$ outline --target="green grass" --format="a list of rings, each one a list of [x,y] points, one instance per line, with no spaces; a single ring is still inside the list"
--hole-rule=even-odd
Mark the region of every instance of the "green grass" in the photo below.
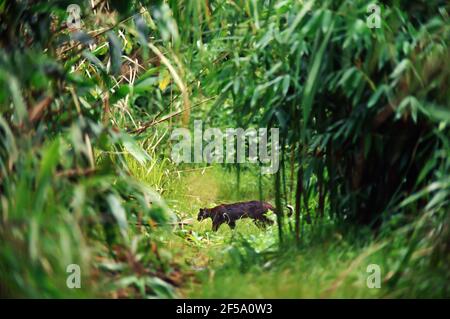
[[[446,287],[433,281],[449,274],[430,270],[426,262],[420,263],[421,258],[427,255],[426,249],[413,257],[411,267],[407,268],[398,285],[393,288],[387,284],[405,253],[408,242],[404,235],[395,240],[387,238],[375,240],[368,229],[348,229],[324,220],[322,225],[307,226],[300,248],[288,239],[280,249],[276,224],[264,230],[259,229],[249,220],[240,220],[234,232],[226,225],[222,225],[217,233],[211,232],[211,220],[197,222],[196,216],[200,207],[211,207],[221,203],[259,198],[258,179],[254,172],[248,171],[242,174],[238,192],[236,174],[218,166],[177,170],[168,162],[165,167],[146,172],[132,164],[134,175],[162,192],[168,205],[184,224],[162,235],[166,250],[171,253],[175,263],[179,264],[186,278],[177,291],[179,297],[196,298],[357,298],[424,297],[449,295]],[[369,275],[366,268],[370,264],[377,264],[381,266],[382,289],[368,289],[366,282]],[[264,199],[273,203],[271,180],[267,178],[263,179]],[[163,183],[164,177],[171,179]],[[441,287],[434,290],[429,287]],[[156,185],[155,180],[162,184]]]
[[[148,5],[129,0],[117,5],[83,8],[83,31],[95,39],[84,51],[66,40],[74,30],[66,27],[67,13],[60,0],[42,6],[30,1],[0,1],[0,19],[4,36],[0,40],[0,297],[56,298],[71,297],[151,298],[204,297],[450,297],[450,206],[450,115],[448,111],[449,5],[437,0],[420,4],[395,0],[382,6],[383,26],[373,31],[365,26],[366,1],[264,1],[242,0],[240,6],[201,0],[158,1]],[[302,227],[300,244],[292,240],[291,221],[287,223],[282,237],[275,225],[263,230],[244,219],[233,232],[225,224],[217,233],[211,232],[211,221],[196,221],[198,209],[236,201],[260,199],[274,203],[273,176],[260,177],[256,165],[174,166],[169,157],[173,128],[191,128],[195,119],[203,119],[205,128],[280,128],[281,176],[287,179],[276,183],[277,207],[284,195],[293,203],[294,184],[298,184],[299,204],[308,208],[316,225]],[[75,291],[66,285],[68,264],[81,265],[83,288]],[[368,264],[381,265],[382,289],[367,289],[366,284]],[[355,228],[357,224],[373,223],[383,219],[381,229]],[[319,202],[327,218],[317,220]],[[36,29],[36,15],[43,18]],[[241,170],[239,184],[234,172]]]

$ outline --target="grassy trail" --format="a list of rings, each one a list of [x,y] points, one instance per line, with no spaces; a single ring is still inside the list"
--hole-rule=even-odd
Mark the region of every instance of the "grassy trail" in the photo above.
[[[161,183],[162,179],[144,174],[135,174],[156,188],[160,187],[166,202],[184,225],[162,235],[166,246],[166,253],[171,255],[175,263],[182,265],[183,276],[187,278],[178,290],[179,296],[191,298],[295,298],[334,297],[353,297],[368,298],[380,296],[385,293],[382,289],[368,289],[366,285],[366,266],[371,263],[384,264],[383,255],[375,253],[381,246],[360,244],[356,235],[345,239],[334,225],[324,225],[318,234],[314,228],[306,229],[304,245],[299,248],[293,248],[293,243],[286,243],[286,248],[278,249],[277,225],[273,225],[264,230],[259,229],[249,220],[240,220],[235,230],[231,231],[227,225],[222,225],[217,233],[211,232],[211,220],[197,222],[196,217],[199,208],[241,200],[257,199],[259,195],[257,179],[251,174],[242,174],[238,192],[235,174],[218,167],[214,167],[202,170],[193,170],[182,174],[169,183]],[[264,198],[273,203],[271,179],[263,180]],[[275,219],[274,215],[268,217]]]
[[[211,232],[211,219],[198,222],[196,217],[200,208],[239,201],[258,199],[260,190],[257,174],[248,171],[241,174],[239,188],[235,172],[216,166],[200,169],[174,170],[170,163],[158,163],[146,169],[139,165],[130,165],[134,176],[158,191],[183,226],[174,226],[171,230],[161,232],[162,247],[160,253],[172,261],[183,280],[177,291],[178,296],[191,298],[380,298],[444,296],[448,294],[446,285],[442,285],[442,278],[448,275],[446,266],[432,268],[426,258],[432,251],[425,240],[408,259],[408,264],[402,264],[412,242],[406,234],[410,233],[411,225],[406,225],[392,233],[386,227],[386,234],[380,234],[376,239],[370,229],[356,228],[331,223],[330,219],[323,219],[320,224],[306,225],[300,246],[295,245],[292,239],[287,238],[283,246],[279,247],[276,223],[264,230],[258,228],[248,219],[238,221],[236,229],[232,232],[227,225],[222,225],[218,232]],[[269,202],[274,203],[273,182],[271,175],[262,178],[262,197]],[[368,266],[374,264],[380,267],[380,288],[368,288],[367,282],[373,272],[368,272]],[[397,273],[401,276],[395,285],[389,285],[390,280]],[[317,203],[312,202],[310,206],[313,213]],[[287,231],[291,227],[287,220],[284,226]],[[270,218],[275,219],[273,213]]]

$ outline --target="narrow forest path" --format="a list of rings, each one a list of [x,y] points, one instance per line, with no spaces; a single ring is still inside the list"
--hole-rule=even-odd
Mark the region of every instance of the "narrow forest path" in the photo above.
[[[227,171],[220,167],[211,167],[204,169],[193,169],[180,174],[174,182],[164,184],[163,198],[171,209],[185,224],[164,235],[166,252],[172,256],[175,263],[181,265],[185,281],[178,289],[178,293],[181,297],[194,298],[281,298],[346,297],[375,297],[381,294],[380,290],[367,289],[366,283],[367,249],[354,238],[345,239],[332,225],[321,227],[321,233],[313,235],[316,242],[309,243],[300,249],[289,249],[295,245],[286,244],[286,249],[279,250],[277,228],[276,224],[264,230],[258,228],[249,220],[240,220],[234,232],[226,225],[222,225],[217,233],[211,231],[211,220],[196,221],[198,210],[203,207],[212,207],[219,204],[259,198],[258,179],[251,173],[241,174],[241,181],[238,189],[235,173]],[[264,199],[273,203],[272,179],[263,180]],[[372,261],[379,260],[382,256],[372,255]],[[270,216],[275,220],[275,215]]]

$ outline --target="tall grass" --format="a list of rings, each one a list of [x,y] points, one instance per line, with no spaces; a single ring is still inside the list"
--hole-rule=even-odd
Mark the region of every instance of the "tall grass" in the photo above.
[[[9,1],[0,1],[0,261],[0,297],[174,297],[178,296],[277,297],[448,297],[450,234],[448,209],[450,196],[449,89],[449,3],[439,0],[425,2],[387,1],[382,6],[382,28],[372,30],[364,22],[368,2],[359,0],[275,1],[143,1],[125,0],[104,2],[74,1],[83,5],[83,29],[73,31],[67,24],[66,2]],[[218,127],[280,127],[283,165],[275,177],[259,176],[256,166],[176,165],[170,160],[168,134],[177,124],[185,127],[196,118]],[[257,199],[269,201],[279,207],[295,203],[295,219],[270,216],[279,223],[262,231],[249,220],[240,220],[234,232],[225,225],[212,233],[210,221],[196,222],[198,209],[223,203]],[[375,263],[382,267],[382,289],[371,290],[364,286],[366,264]],[[83,290],[70,289],[66,284],[68,264],[81,265]]]

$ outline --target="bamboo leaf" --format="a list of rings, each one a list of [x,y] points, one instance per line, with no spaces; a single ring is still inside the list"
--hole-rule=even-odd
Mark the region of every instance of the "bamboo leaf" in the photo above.
[[[318,77],[320,70],[320,68],[323,62],[323,57],[334,27],[334,21],[333,21],[319,49],[314,55],[314,59],[307,78],[302,98],[301,105],[303,112],[303,117],[305,124],[305,126],[308,121],[315,95],[319,84],[318,81]]]
[[[111,72],[114,76],[115,75],[119,74],[122,62],[121,63],[122,50],[122,46],[121,42],[117,36],[112,32],[111,31],[107,33],[108,42],[110,51],[111,67]]]
[[[116,195],[111,194],[107,196],[107,201],[111,210],[111,212],[115,218],[122,234],[123,235],[125,236],[128,228],[128,225],[125,211]]]

